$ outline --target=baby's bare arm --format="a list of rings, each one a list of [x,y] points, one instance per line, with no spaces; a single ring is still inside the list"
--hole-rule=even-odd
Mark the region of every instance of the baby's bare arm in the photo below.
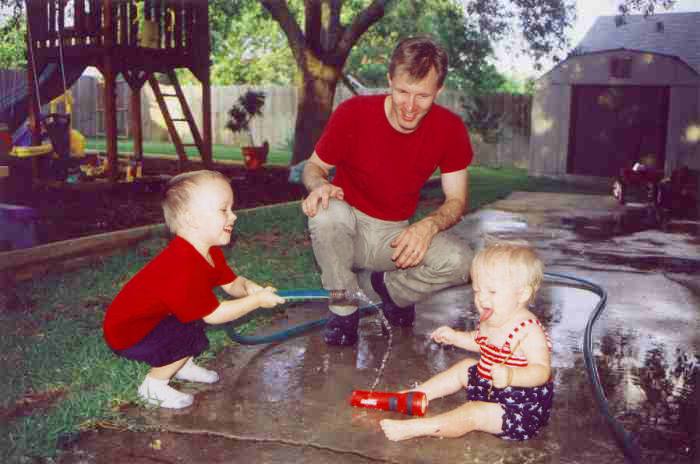
[[[479,347],[475,341],[476,332],[474,331],[466,332],[458,331],[446,326],[442,326],[435,330],[431,335],[432,340],[438,343],[452,345],[470,351],[479,352]]]
[[[540,327],[532,325],[522,335],[521,341],[519,346],[528,361],[528,367],[508,367],[504,365],[497,365],[492,368],[492,375],[494,387],[499,388],[503,388],[507,386],[526,387],[534,387],[544,385],[551,378],[551,359],[545,335]]]

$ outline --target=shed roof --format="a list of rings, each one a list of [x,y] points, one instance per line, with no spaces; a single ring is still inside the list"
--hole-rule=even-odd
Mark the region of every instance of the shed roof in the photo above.
[[[674,56],[680,58],[700,74],[700,11],[691,13],[660,13],[647,17],[640,15],[630,15],[625,17],[625,23],[617,27],[616,16],[600,16],[589,30],[576,49],[582,53],[596,52],[623,48],[635,50],[640,50]]]

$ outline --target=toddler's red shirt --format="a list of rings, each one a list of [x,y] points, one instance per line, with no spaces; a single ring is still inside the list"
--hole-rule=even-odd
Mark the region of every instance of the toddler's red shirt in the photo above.
[[[231,283],[237,276],[228,265],[220,247],[211,247],[209,252],[214,262],[214,267],[188,242],[177,235],[164,250],[135,275],[121,290],[106,312],[103,327],[104,336],[109,346],[116,350],[124,349],[133,346],[142,339],[166,317],[172,314],[184,323],[203,318],[214,311],[220,303],[213,291],[215,287]]]
[[[408,134],[400,133],[390,125],[384,109],[385,95],[355,97],[343,102],[333,113],[315,149],[321,160],[337,167],[333,184],[343,188],[345,201],[366,214],[379,219],[393,221],[406,220],[412,216],[418,203],[421,188],[438,167],[442,174],[465,169],[473,160],[473,152],[467,129],[458,116],[442,106],[434,104],[414,132]]]

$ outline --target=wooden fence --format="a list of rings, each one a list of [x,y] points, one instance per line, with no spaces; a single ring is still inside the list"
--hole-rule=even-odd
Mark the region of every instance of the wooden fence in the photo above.
[[[212,86],[213,143],[239,146],[247,143],[247,136],[238,134],[234,135],[225,128],[229,110],[241,94],[250,89],[264,91],[267,96],[262,118],[255,119],[251,125],[257,140],[268,140],[272,147],[291,148],[296,115],[297,89],[292,87],[272,86]],[[478,98],[489,114],[497,116],[505,128],[497,141],[491,140],[486,141],[472,129],[471,133],[476,155],[476,163],[483,165],[510,165],[526,167],[529,139],[531,98],[527,96],[496,94]],[[104,135],[102,92],[101,82],[96,77],[82,76],[72,88],[74,102],[73,127],[88,137],[99,137]],[[150,87],[145,86],[142,92],[142,107],[144,140],[157,141],[168,141],[169,137],[164,121]],[[117,85],[118,134],[122,137],[129,137],[129,87],[123,82]],[[465,114],[463,103],[465,96],[458,92],[446,90],[438,97],[438,102],[461,116]],[[197,121],[201,121],[201,86],[183,86],[184,92]],[[335,106],[353,95],[346,87],[339,85],[335,97]],[[167,100],[173,119],[182,117],[179,105],[175,99]],[[0,72],[0,91],[4,81],[17,83],[17,75]],[[180,134],[186,144],[191,142],[191,136],[186,126],[182,124]],[[384,93],[387,89],[364,89],[363,94]],[[162,85],[163,93],[175,93],[168,86]]]

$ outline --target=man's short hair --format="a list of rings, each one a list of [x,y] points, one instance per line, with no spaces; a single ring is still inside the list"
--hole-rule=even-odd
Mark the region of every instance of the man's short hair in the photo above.
[[[203,182],[218,179],[228,183],[228,179],[218,171],[206,170],[200,170],[182,173],[169,180],[163,197],[162,206],[165,222],[171,232],[176,234],[181,226],[181,218],[191,199],[193,190]]]
[[[438,87],[442,87],[446,78],[448,67],[448,56],[445,50],[436,42],[431,38],[427,36],[417,36],[403,39],[399,42],[393,51],[389,65],[389,75],[393,78],[397,72],[406,72],[413,78],[417,80],[421,80],[427,76],[432,68],[434,69],[438,77]]]
[[[495,271],[504,278],[508,278],[516,281],[518,285],[531,287],[532,293],[530,303],[534,302],[535,296],[543,279],[544,265],[532,246],[522,240],[497,240],[489,239],[485,247],[477,253],[473,260],[470,272],[473,281],[486,270]]]

